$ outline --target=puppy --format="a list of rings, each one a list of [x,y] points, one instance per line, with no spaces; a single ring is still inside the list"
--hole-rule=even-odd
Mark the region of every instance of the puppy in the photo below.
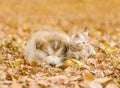
[[[69,38],[66,34],[58,32],[47,30],[43,30],[39,31],[33,35],[31,39],[30,39],[26,45],[25,51],[25,55],[28,59],[29,62],[35,61],[42,65],[44,64],[42,63],[45,63],[51,65],[60,66],[63,62],[66,56],[67,50],[67,46],[69,42]]]

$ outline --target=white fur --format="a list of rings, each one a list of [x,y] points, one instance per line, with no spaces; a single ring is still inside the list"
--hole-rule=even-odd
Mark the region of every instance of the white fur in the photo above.
[[[35,44],[37,40],[39,40],[43,42],[48,41],[51,37],[52,35],[53,40],[57,37],[62,40],[62,41],[67,43],[69,42],[69,38],[66,34],[62,33],[60,33],[52,31],[40,31],[36,33],[32,36],[32,37],[27,43],[25,50],[25,55],[27,58],[29,62],[36,61],[40,64],[44,63],[42,62],[47,62],[45,63],[50,64],[57,65],[62,63],[63,59],[65,59],[64,56],[59,56],[59,55],[62,51],[62,47],[54,53],[54,52],[49,44],[50,44],[50,42],[46,44],[48,44],[48,45],[46,49],[47,49],[47,52],[49,52],[49,55],[45,55],[45,53],[41,51],[36,49],[36,44]],[[55,48],[56,48],[58,44],[56,41],[55,44]]]

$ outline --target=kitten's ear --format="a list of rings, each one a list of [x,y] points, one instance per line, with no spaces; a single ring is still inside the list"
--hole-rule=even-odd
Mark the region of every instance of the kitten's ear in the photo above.
[[[87,26],[84,30],[84,33],[83,33],[87,39],[88,36],[88,32],[89,33]]]
[[[77,39],[80,37],[80,33],[76,33],[72,35],[70,39],[72,40]]]

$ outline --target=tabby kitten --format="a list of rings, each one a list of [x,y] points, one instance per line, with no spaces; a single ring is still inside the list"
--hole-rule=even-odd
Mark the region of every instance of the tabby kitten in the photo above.
[[[94,49],[90,43],[88,37],[88,31],[87,30],[82,33],[77,33],[73,35],[72,36],[70,39],[69,45],[69,49],[67,53],[67,55],[68,57],[72,57],[78,60],[84,59],[90,56],[90,55],[94,55],[96,53]]]

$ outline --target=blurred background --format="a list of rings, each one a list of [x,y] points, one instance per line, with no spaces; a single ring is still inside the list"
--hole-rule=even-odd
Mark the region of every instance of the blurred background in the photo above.
[[[32,32],[40,29],[47,28],[51,28],[54,30],[62,30],[67,33],[70,34],[77,31],[82,29],[82,30],[86,27],[88,27],[91,32],[96,31],[96,32],[101,31],[104,33],[107,32],[113,33],[113,29],[115,31],[119,31],[120,29],[120,0],[0,0],[0,30],[4,31],[7,33],[18,33],[18,31],[23,32]]]
[[[56,86],[54,88],[59,87],[66,88],[66,84],[68,88],[79,88],[78,83],[85,85],[88,83],[84,83],[83,78],[87,82],[97,78],[103,78],[102,80],[104,81],[106,77],[113,78],[106,82],[102,85],[106,88],[120,88],[120,87],[116,87],[116,83],[120,84],[120,0],[0,0],[0,88],[22,88],[33,88],[39,88],[38,85],[42,88],[49,88],[45,86],[52,87],[48,85]],[[63,70],[60,68],[40,68],[39,66],[33,65],[33,66],[26,63],[26,58],[24,54],[25,46],[31,35],[35,32],[39,30],[50,29],[64,32],[71,35],[76,32],[81,32],[87,27],[89,31],[89,41],[94,48],[96,52],[96,56],[91,56],[90,59],[85,59],[88,63],[87,65],[91,67],[87,74],[87,70],[83,68],[79,70],[79,69],[73,67]],[[43,77],[40,84],[39,77]],[[104,85],[106,83],[110,83],[108,87]],[[85,75],[82,75],[81,72],[85,73]],[[94,75],[90,72],[94,71]],[[98,86],[97,82],[94,84]],[[57,83],[56,78],[53,77],[57,77]],[[70,77],[69,79],[68,81],[68,77]],[[12,85],[11,87],[8,85]]]

